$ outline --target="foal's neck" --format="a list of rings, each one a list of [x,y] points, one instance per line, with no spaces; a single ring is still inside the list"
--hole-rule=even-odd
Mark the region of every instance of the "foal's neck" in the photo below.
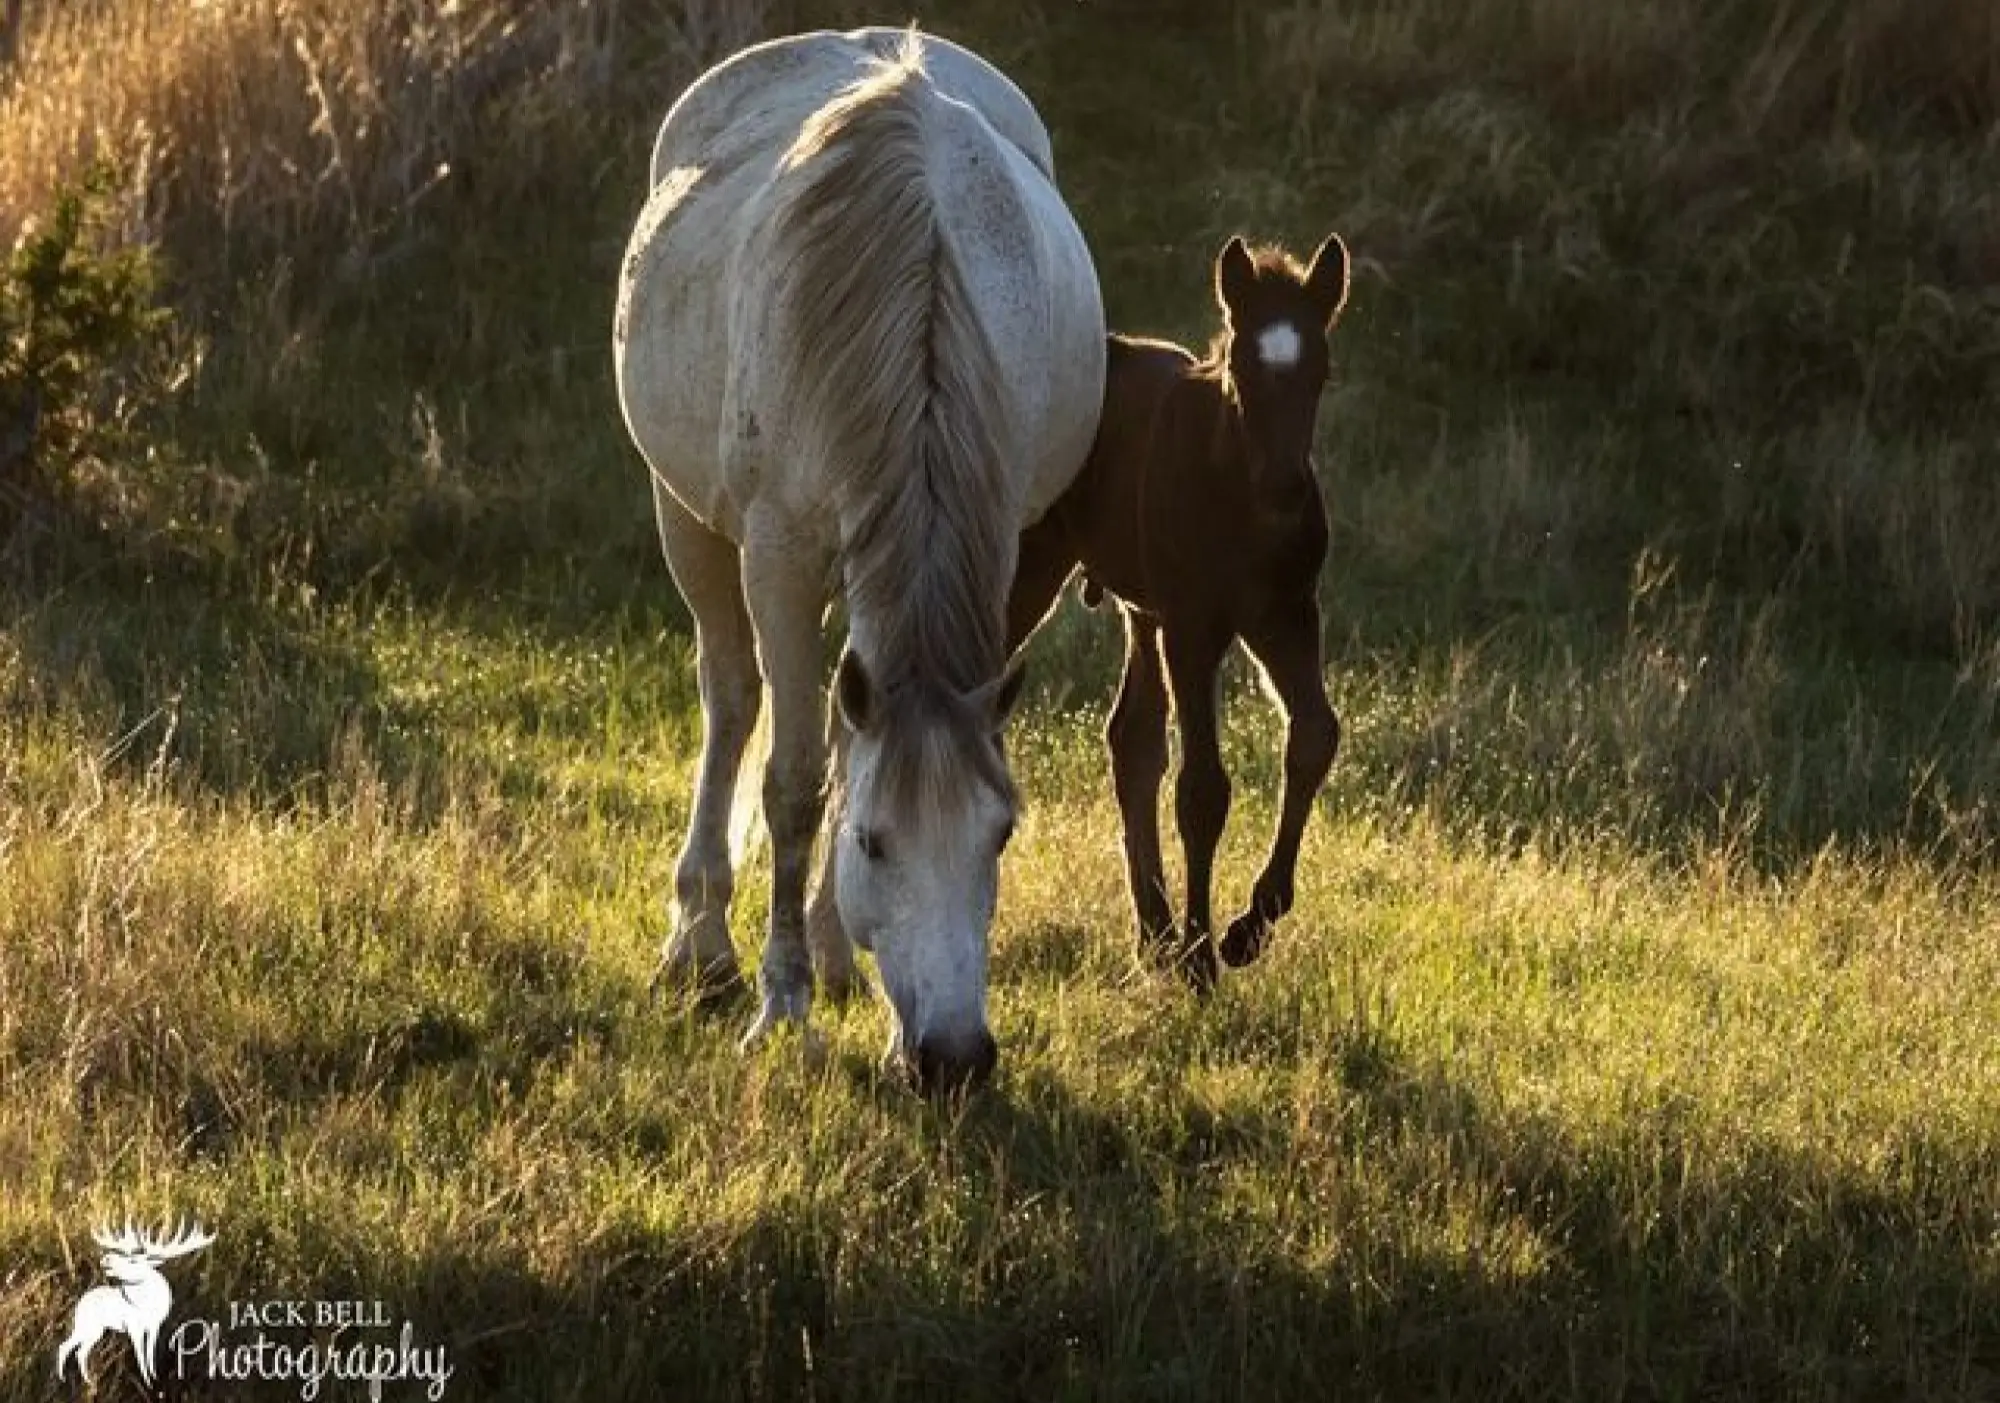
[[[1244,429],[1242,401],[1234,378],[1229,369],[1232,332],[1226,324],[1214,334],[1204,357],[1191,368],[1190,378],[1199,388],[1211,416],[1211,423],[1216,431],[1227,436],[1232,446],[1240,441]]]

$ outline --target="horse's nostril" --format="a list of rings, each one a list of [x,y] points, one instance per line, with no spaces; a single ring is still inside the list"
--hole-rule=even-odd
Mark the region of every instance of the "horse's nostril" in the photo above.
[[[991,1078],[998,1056],[997,1043],[989,1032],[982,1028],[970,1035],[927,1035],[919,1040],[915,1051],[914,1068],[919,1088],[927,1095],[947,1095],[981,1087]]]

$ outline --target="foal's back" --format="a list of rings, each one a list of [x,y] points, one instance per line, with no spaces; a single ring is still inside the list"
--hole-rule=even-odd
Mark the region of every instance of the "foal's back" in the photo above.
[[[1150,614],[1168,618],[1194,611],[1230,613],[1233,597],[1254,586],[1259,562],[1270,549],[1231,425],[1229,404],[1219,369],[1172,342],[1113,334],[1108,338],[1105,404],[1093,448],[1083,471],[1023,545],[1024,571],[1040,556],[1080,565],[1089,583]]]

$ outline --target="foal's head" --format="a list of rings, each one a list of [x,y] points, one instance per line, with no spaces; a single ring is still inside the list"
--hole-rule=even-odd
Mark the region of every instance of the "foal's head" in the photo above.
[[[1253,482],[1259,487],[1279,488],[1310,477],[1310,454],[1319,397],[1329,371],[1328,335],[1346,302],[1349,258],[1340,236],[1331,233],[1304,267],[1280,248],[1250,250],[1239,236],[1231,236],[1215,262],[1215,289],[1225,320],[1216,352],[1243,420]]]

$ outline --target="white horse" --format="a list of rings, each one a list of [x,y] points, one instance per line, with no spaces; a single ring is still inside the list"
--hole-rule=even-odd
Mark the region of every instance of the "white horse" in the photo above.
[[[912,32],[867,30],[788,37],[742,51],[695,82],[669,112],[654,147],[651,193],[627,247],[614,336],[625,422],[650,466],[664,555],[695,619],[705,738],[661,971],[708,989],[739,978],[727,920],[734,883],[727,829],[739,768],[768,685],[772,747],[761,790],[774,860],[769,926],[760,972],[761,1007],[745,1046],[787,1021],[806,1027],[815,965],[830,995],[856,985],[848,938],[872,952],[895,1018],[890,1049],[931,1089],[984,1080],[998,1056],[986,1019],[987,944],[1001,856],[1017,806],[999,735],[1020,677],[1006,670],[1005,609],[1022,528],[1038,518],[1082,466],[1100,414],[1106,337],[1096,274],[1085,241],[1055,187],[1049,139],[1034,109],[1010,80],[966,49]],[[849,624],[835,685],[845,758],[843,820],[830,865],[839,919],[806,921],[806,885],[828,777],[822,627],[837,592]]]

